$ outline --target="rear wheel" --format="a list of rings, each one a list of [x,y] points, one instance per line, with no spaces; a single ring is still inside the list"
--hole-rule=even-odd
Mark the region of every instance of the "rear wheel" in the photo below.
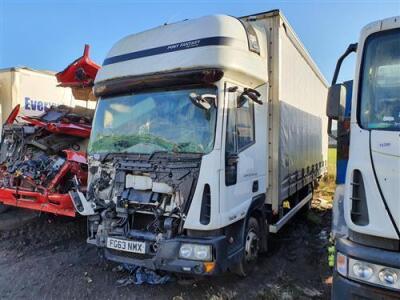
[[[256,218],[252,217],[248,220],[244,237],[244,249],[243,256],[241,262],[234,267],[233,272],[240,276],[244,277],[250,274],[252,270],[253,270],[255,266],[260,252],[261,244],[260,227],[258,222]]]
[[[307,215],[309,211],[310,211],[312,207],[312,202],[313,198],[312,196],[311,200],[310,200],[301,208],[300,213],[303,214]],[[311,184],[307,186],[309,187],[303,188],[305,189],[305,193],[302,193],[302,197],[306,197],[307,196],[311,193],[313,197],[314,193],[314,190],[312,185]]]
[[[7,211],[9,208],[10,207],[1,203],[0,204],[0,214]]]

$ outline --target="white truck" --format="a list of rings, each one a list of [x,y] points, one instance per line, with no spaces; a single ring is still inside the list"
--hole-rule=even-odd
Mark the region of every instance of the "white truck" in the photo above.
[[[96,110],[88,151],[89,177],[86,197],[77,189],[71,193],[77,211],[88,216],[88,242],[102,248],[107,259],[168,271],[205,275],[231,270],[246,276],[254,264],[259,253],[267,250],[268,233],[275,233],[300,210],[308,208],[312,195],[314,184],[326,170],[327,152],[327,121],[325,111],[328,86],[324,78],[285,18],[278,10],[238,18],[222,15],[209,16],[162,26],[123,38],[112,47],[96,77],[94,91],[99,100]]]
[[[333,232],[336,238],[336,260],[333,280],[332,299],[400,299],[400,293],[400,16],[371,23],[362,29],[358,44],[351,44],[347,50],[338,61],[328,98],[327,113],[331,123],[332,119],[338,120],[338,131],[337,188],[335,198],[333,225]],[[354,81],[341,84],[336,83],[342,61],[352,52],[357,52],[357,56]]]

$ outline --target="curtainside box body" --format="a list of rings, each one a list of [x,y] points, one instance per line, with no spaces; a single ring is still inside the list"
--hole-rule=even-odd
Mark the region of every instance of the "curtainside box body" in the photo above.
[[[272,205],[273,212],[277,213],[283,201],[297,190],[307,185],[310,181],[326,172],[328,144],[328,137],[326,133],[327,120],[325,114],[326,100],[328,84],[311,57],[284,16],[277,10],[269,12],[240,18],[242,22],[248,23],[266,35],[268,58],[268,80],[269,84],[268,109],[268,143],[269,147],[268,160],[268,185],[266,201]]]

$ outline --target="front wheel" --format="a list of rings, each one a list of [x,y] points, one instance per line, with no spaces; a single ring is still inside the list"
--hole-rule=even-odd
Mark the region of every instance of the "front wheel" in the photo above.
[[[244,277],[250,274],[254,268],[256,264],[259,255],[261,244],[260,227],[258,222],[256,218],[252,217],[248,221],[246,227],[244,238],[244,249],[243,256],[241,262],[236,265],[233,269],[233,272],[240,276]]]

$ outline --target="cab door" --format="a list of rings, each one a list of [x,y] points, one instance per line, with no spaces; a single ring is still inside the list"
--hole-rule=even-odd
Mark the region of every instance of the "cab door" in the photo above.
[[[264,135],[264,141],[257,142],[256,131],[256,118],[262,118],[264,106],[256,103],[248,97],[241,97],[245,87],[239,86],[227,83],[225,88],[224,115],[224,127],[222,159],[224,163],[224,168],[221,173],[220,182],[221,182],[220,197],[221,201],[220,210],[222,218],[222,226],[232,223],[244,217],[251,202],[254,197],[261,192],[265,191],[265,174],[266,166],[265,131],[258,131],[258,135]],[[260,124],[261,126],[266,128],[266,124]],[[263,145],[262,150],[259,145]]]

